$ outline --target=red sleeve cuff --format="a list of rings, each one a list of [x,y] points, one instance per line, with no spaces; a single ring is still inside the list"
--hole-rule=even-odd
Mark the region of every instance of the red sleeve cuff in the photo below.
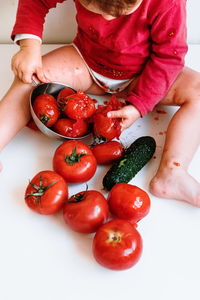
[[[149,107],[147,108],[144,104],[144,99],[143,99],[134,93],[132,91],[128,97],[127,96],[126,102],[127,102],[135,106],[139,111],[142,117],[150,111],[153,110],[154,106],[153,107]]]

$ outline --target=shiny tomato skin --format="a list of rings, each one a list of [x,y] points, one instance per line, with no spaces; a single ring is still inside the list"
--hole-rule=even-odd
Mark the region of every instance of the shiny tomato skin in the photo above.
[[[61,98],[69,96],[76,93],[72,88],[67,87],[63,89],[59,92],[59,93],[57,97],[57,101],[59,101]]]
[[[95,235],[93,242],[93,254],[97,262],[103,266],[110,269],[115,270],[122,270],[130,268],[136,264],[140,258],[142,253],[142,239],[139,233],[133,225],[129,222],[125,220],[116,219],[108,222],[99,227]]]
[[[94,119],[93,128],[94,135],[98,137],[102,137],[109,141],[117,137],[118,138],[121,132],[120,129],[120,120],[115,118],[109,118],[103,113],[97,113]]]
[[[93,100],[88,96],[81,91],[78,91],[77,94],[72,95],[67,98],[66,106],[64,112],[69,118],[77,120],[80,119],[86,119],[92,116],[95,111],[95,104]]]
[[[104,196],[100,192],[93,190],[88,190],[90,191],[81,192],[71,197],[70,197],[68,201],[74,201],[74,196],[78,197],[82,196],[84,199],[79,202],[71,203],[69,202],[64,204],[63,211],[63,216],[66,223],[72,230],[83,233],[92,233],[96,231],[98,227],[104,223],[108,219],[109,211],[108,204]]]
[[[60,175],[53,171],[48,170],[46,171],[42,171],[36,174],[30,182],[27,187],[25,193],[25,201],[28,207],[37,213],[45,215],[48,215],[56,213],[61,210],[64,204],[64,201],[68,199],[68,186],[64,179]],[[45,190],[43,194],[38,200],[37,196],[33,195],[34,196],[28,196],[38,191],[30,184],[33,184],[39,187],[42,179],[42,186],[46,187],[51,184],[53,184]]]
[[[37,126],[32,118],[31,118],[27,125],[26,126],[31,129],[35,131],[36,131],[40,132],[39,128]]]
[[[67,99],[68,96],[72,96],[71,95],[76,93],[73,89],[69,88],[65,88],[63,89],[62,89],[59,93],[57,97],[57,104],[61,111],[64,111],[66,105]]]
[[[97,144],[92,147],[92,151],[97,160],[97,163],[100,164],[107,164],[113,162],[122,156],[123,152],[123,149],[122,144],[116,141],[108,141],[108,142]]]
[[[136,223],[146,216],[149,212],[150,208],[150,199],[148,195],[145,191],[138,187],[130,184],[124,183],[117,183],[117,184],[113,186],[108,195],[108,199],[109,207],[111,212],[115,217],[129,221],[132,223]]]
[[[86,134],[88,130],[88,124],[86,121],[82,120],[81,119],[81,123],[78,125],[76,120],[74,120],[67,118],[61,118],[57,120],[53,127],[53,130],[62,135],[68,137],[75,138],[80,137]]]
[[[97,166],[97,162],[95,157],[89,147],[84,143],[80,141],[73,140],[69,140],[61,144],[56,150],[54,154],[53,161],[53,169],[59,174],[64,177],[65,180],[70,183],[78,183],[87,181],[92,178],[96,171]],[[76,155],[82,155],[78,161],[71,164],[71,162],[67,162],[68,158],[70,158],[74,150],[75,150]]]
[[[48,94],[44,94],[37,96],[33,104],[33,109],[36,115],[42,123],[48,127],[50,127],[56,122],[59,117],[60,113],[56,100],[52,95]]]

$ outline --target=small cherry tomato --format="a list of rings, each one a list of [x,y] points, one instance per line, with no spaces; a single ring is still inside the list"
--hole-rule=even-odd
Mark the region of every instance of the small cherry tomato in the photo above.
[[[63,214],[65,222],[75,231],[83,233],[91,233],[96,231],[98,227],[104,223],[108,219],[109,211],[108,204],[104,196],[100,192],[93,190],[88,191],[84,191],[76,194],[69,198],[69,199],[65,204],[63,208]]]
[[[118,218],[123,219],[124,219],[131,222],[132,223],[136,223],[146,216],[148,213],[150,209],[150,199],[147,193],[143,190],[136,186],[130,184],[124,183],[117,183],[117,184],[113,186],[108,195],[108,201],[111,213]]]
[[[57,104],[60,110],[63,111],[65,110],[67,99],[68,96],[72,96],[71,95],[76,93],[73,89],[69,88],[65,88],[63,89],[62,89],[59,93],[57,97]]]
[[[141,255],[142,251],[142,239],[139,233],[133,225],[127,221],[118,219],[116,219],[108,222],[99,227],[94,238],[93,243],[93,254],[97,262],[103,266],[115,270],[122,270],[127,269],[135,265],[138,261]]]
[[[64,205],[64,201],[68,199],[68,186],[64,179],[58,174],[56,172],[47,170],[48,171],[42,171],[35,175],[33,179],[29,183],[26,189],[25,194],[25,201],[28,207],[37,213],[46,215],[53,214],[59,211]]]
[[[108,141],[108,142],[97,144],[92,147],[92,151],[97,160],[97,163],[100,164],[105,164],[113,162],[117,159],[122,156],[123,152],[123,149],[122,144],[116,141]]]
[[[69,118],[74,119],[85,119],[91,117],[91,116],[95,111],[95,104],[93,100],[87,95],[80,90],[77,93],[68,97],[67,98],[66,106],[64,112]]]
[[[70,140],[60,145],[56,150],[54,154],[53,161],[53,169],[59,174],[64,177],[67,182],[72,183],[78,183],[87,181],[92,178],[95,173],[97,166],[97,162],[95,157],[89,147],[84,143],[80,141]]]
[[[53,130],[62,135],[68,137],[75,138],[80,137],[86,134],[88,130],[88,123],[85,121],[81,119],[82,120],[74,120],[67,118],[62,118],[57,120],[53,127]]]
[[[37,96],[33,104],[33,109],[36,115],[42,123],[48,127],[51,127],[57,120],[60,114],[59,108],[58,108],[56,100],[52,95],[48,94],[42,94],[42,95]]]

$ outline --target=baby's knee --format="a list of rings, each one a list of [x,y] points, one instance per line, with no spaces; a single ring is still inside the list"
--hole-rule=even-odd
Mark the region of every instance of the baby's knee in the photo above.
[[[181,105],[187,103],[191,103],[196,105],[198,110],[198,106],[200,109],[200,73],[196,72],[197,71],[190,70],[187,77],[183,78],[186,79],[182,81],[178,87],[174,92],[174,101],[176,105]]]

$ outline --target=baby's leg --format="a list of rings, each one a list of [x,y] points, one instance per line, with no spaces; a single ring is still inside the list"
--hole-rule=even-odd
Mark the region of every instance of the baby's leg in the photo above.
[[[84,62],[75,49],[71,46],[65,46],[46,54],[43,58],[43,66],[45,74],[50,81],[56,81],[64,83],[76,89],[81,89],[90,93],[102,94],[104,93],[93,81]],[[31,84],[25,84],[17,78],[15,78],[9,90],[0,102],[0,152],[10,141],[28,122],[30,118],[29,103],[29,99],[30,93],[33,88]],[[0,171],[1,169],[1,163],[0,165]]]
[[[187,172],[188,167],[200,143],[200,74],[188,68],[184,68],[172,86],[166,97],[161,102],[161,104],[168,105],[176,105],[180,106],[179,110],[174,115],[168,127],[164,149],[159,168],[155,176],[150,183],[150,191],[157,196],[174,199],[183,200],[200,207],[200,184],[192,177]]]

